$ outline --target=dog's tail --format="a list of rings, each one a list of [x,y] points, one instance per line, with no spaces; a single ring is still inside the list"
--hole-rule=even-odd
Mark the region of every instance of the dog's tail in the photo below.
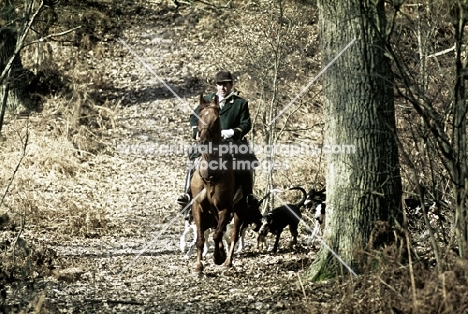
[[[258,205],[260,206],[263,202],[265,199],[269,198],[270,194],[271,194],[271,190],[267,191],[265,195],[258,201]]]
[[[271,194],[284,192],[280,189],[271,189],[269,190],[268,190],[262,198],[262,199],[259,200],[259,204],[261,204],[265,199],[269,198]]]
[[[303,196],[300,202],[294,205],[297,206],[299,208],[304,205],[305,202],[307,197],[307,193],[302,187],[296,186],[297,187],[292,187],[287,190],[298,190],[302,192]]]

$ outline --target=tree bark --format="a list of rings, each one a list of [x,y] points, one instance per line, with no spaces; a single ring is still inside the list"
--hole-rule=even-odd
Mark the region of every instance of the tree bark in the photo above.
[[[6,107],[11,110],[16,110],[31,109],[35,106],[29,95],[28,89],[29,83],[33,77],[33,73],[23,68],[19,53],[12,64],[12,65],[9,77],[9,87],[7,96]],[[0,31],[0,73],[5,68],[9,59],[14,55],[18,37],[17,32],[12,28],[2,28]],[[0,95],[5,94],[5,81],[0,86]]]
[[[360,262],[360,254],[367,248],[375,222],[381,221],[390,226],[402,221],[401,202],[401,184],[397,146],[394,135],[395,125],[393,94],[393,78],[390,62],[384,54],[384,41],[380,34],[385,32],[384,1],[356,0],[343,0],[337,1],[319,0],[323,66],[327,65],[345,46],[356,37],[356,42],[325,72],[323,78],[325,129],[325,145],[355,145],[355,154],[349,153],[328,154],[327,159],[327,195],[326,222],[323,239],[355,273],[362,272],[363,266]],[[334,277],[344,268],[327,248],[322,245],[317,257],[305,275],[308,280],[318,280]]]
[[[454,107],[453,112],[452,125],[453,129],[452,136],[452,141],[454,149],[454,159],[449,161],[452,165],[453,197],[454,195],[456,213],[455,222],[455,230],[458,244],[459,256],[466,258],[468,253],[467,242],[468,244],[468,215],[467,208],[468,204],[467,197],[468,176],[467,145],[467,110],[465,84],[465,75],[467,68],[467,62],[462,50],[464,45],[464,32],[467,20],[466,12],[461,2],[454,4],[453,20],[456,56],[455,61],[455,69],[456,73],[453,93],[454,97],[453,102]]]

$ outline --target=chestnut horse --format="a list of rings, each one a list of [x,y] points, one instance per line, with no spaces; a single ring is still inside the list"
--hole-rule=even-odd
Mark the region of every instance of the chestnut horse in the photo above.
[[[200,105],[198,126],[199,140],[199,148],[203,147],[200,160],[196,162],[197,166],[191,181],[191,190],[194,197],[192,208],[193,219],[197,227],[197,238],[196,243],[197,253],[196,272],[202,272],[204,268],[202,261],[202,256],[205,242],[204,235],[207,228],[213,228],[214,252],[213,256],[215,264],[227,267],[232,267],[235,243],[239,240],[239,231],[245,215],[245,206],[239,204],[244,204],[246,198],[241,196],[240,184],[236,180],[232,164],[231,154],[223,153],[220,148],[221,140],[221,130],[219,116],[220,109],[217,95],[210,103],[204,100],[203,93],[200,97]],[[232,217],[234,213],[234,227],[230,237],[231,242],[227,257],[222,238],[228,224]],[[235,201],[243,200],[234,207]]]

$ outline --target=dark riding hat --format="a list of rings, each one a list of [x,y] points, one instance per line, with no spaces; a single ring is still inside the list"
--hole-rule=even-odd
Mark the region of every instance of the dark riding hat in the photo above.
[[[231,72],[223,70],[217,73],[215,77],[215,83],[228,82],[233,82],[233,80]]]

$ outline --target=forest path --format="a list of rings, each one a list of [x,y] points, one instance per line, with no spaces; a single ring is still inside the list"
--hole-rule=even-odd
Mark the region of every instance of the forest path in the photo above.
[[[193,273],[195,253],[187,260],[179,250],[178,243],[183,227],[183,219],[175,202],[176,197],[182,191],[187,155],[180,150],[173,155],[157,151],[171,146],[179,148],[190,143],[188,121],[189,109],[184,101],[193,106],[197,95],[205,87],[197,78],[201,73],[214,72],[215,66],[207,66],[197,56],[199,48],[172,40],[171,33],[184,31],[182,27],[171,25],[165,28],[160,20],[166,18],[168,14],[154,17],[126,30],[120,41],[113,42],[108,48],[107,57],[93,61],[95,66],[105,68],[106,76],[116,96],[109,100],[116,106],[115,128],[109,130],[102,140],[115,149],[114,154],[97,156],[90,162],[93,176],[100,179],[93,192],[99,195],[110,232],[99,237],[79,238],[71,237],[66,241],[57,241],[54,245],[62,268],[57,279],[47,282],[46,307],[53,312],[124,313],[252,313],[304,312],[307,301],[298,282],[299,276],[311,262],[310,252],[306,249],[295,250],[281,249],[277,255],[255,251],[255,236],[251,232],[247,238],[247,249],[235,256],[233,268],[228,270],[214,264],[210,254],[205,259],[205,271],[201,277]],[[286,247],[289,235],[286,229],[280,245]],[[169,85],[180,98],[176,97],[161,83],[160,79]]]

